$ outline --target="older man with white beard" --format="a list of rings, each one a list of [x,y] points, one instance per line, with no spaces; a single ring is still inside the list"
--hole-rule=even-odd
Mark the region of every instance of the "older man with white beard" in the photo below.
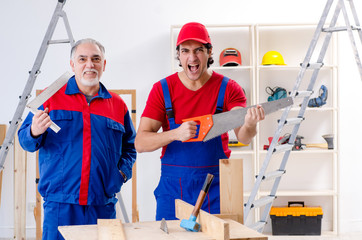
[[[75,75],[69,79],[66,85],[44,103],[35,114],[29,113],[18,133],[21,146],[26,150],[32,152],[39,150],[39,164],[40,176],[38,188],[44,200],[43,240],[48,239],[63,239],[58,230],[58,226],[96,224],[98,218],[111,219],[116,217],[115,205],[117,201],[115,196],[123,184],[132,177],[132,167],[136,158],[136,151],[134,146],[135,132],[127,107],[123,100],[117,95],[108,91],[100,81],[101,76],[105,69],[106,64],[104,47],[98,42],[92,39],[84,39],[77,42],[72,48],[70,64]],[[52,120],[62,128],[57,134],[49,129]]]

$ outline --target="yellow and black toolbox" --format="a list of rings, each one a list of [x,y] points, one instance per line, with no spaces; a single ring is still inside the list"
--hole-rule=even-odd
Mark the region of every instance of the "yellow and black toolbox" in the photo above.
[[[272,234],[275,235],[321,235],[321,220],[323,216],[323,212],[321,207],[308,207],[304,206],[304,202],[294,201],[292,202],[288,202],[288,207],[272,207],[270,213],[270,217],[272,221]]]

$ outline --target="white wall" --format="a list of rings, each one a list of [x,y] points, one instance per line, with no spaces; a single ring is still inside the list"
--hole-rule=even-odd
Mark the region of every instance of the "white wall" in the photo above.
[[[144,108],[147,96],[154,82],[170,74],[170,25],[176,24],[180,25],[190,21],[197,21],[207,24],[293,23],[317,23],[321,15],[326,1],[305,0],[301,1],[279,0],[270,1],[230,0],[219,1],[213,0],[187,0],[181,1],[159,0],[150,1],[146,0],[118,1],[114,0],[75,0],[67,2],[64,9],[67,13],[75,40],[86,37],[94,37],[106,46],[107,67],[101,81],[110,89],[137,89],[137,123]],[[0,123],[5,124],[12,118],[18,103],[18,96],[21,95],[48,25],[57,1],[53,0],[18,0],[14,1],[1,1],[0,16],[1,87],[0,102]],[[340,37],[340,92],[340,140],[339,144],[340,150],[340,232],[362,231],[362,205],[359,200],[362,196],[359,175],[362,168],[360,145],[362,129],[359,118],[362,114],[360,93],[362,86],[348,39],[345,35]],[[160,168],[159,151],[139,154],[137,159],[138,171],[138,202],[141,221],[153,220],[155,213],[155,202],[153,192],[158,181]],[[69,45],[53,45],[49,47],[41,71],[33,89],[44,89],[66,70],[71,71],[69,64]],[[13,161],[11,153],[5,163],[0,214],[0,237],[13,237]],[[35,159],[29,159],[28,170],[27,202],[33,202],[35,197],[34,171]],[[31,212],[27,211],[27,219],[28,237],[34,236],[35,223]],[[54,35],[56,39],[66,37],[62,21]],[[130,209],[130,187],[128,183],[123,194],[127,205]],[[362,2],[355,1],[360,20],[362,19]]]

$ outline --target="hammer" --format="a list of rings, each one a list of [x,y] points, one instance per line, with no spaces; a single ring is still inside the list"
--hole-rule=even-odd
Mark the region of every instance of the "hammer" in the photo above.
[[[319,144],[308,144],[304,145],[308,148],[309,147],[326,148],[330,149],[334,149],[333,138],[334,138],[333,134],[329,134],[321,136],[324,138],[327,143]]]
[[[201,207],[204,201],[205,197],[209,190],[212,181],[215,175],[209,174],[208,173],[204,183],[201,191],[200,192],[197,200],[193,210],[189,219],[183,219],[181,222],[180,226],[188,231],[191,231],[196,232],[200,231],[200,224],[196,222],[196,219],[199,213]]]

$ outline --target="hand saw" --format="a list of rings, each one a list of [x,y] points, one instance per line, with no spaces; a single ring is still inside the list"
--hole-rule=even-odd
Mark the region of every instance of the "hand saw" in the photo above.
[[[28,104],[27,105],[27,106],[33,114],[35,114],[39,107],[52,96],[61,88],[64,86],[72,75],[71,73],[67,72],[66,72],[61,76],[47,88],[42,92],[33,100]],[[61,129],[60,127],[53,122],[52,121],[50,128],[56,133]]]
[[[205,142],[220,135],[243,125],[245,120],[245,117],[249,108],[255,107],[258,105],[254,105],[244,108],[242,108],[222,113],[211,115],[212,114],[185,119],[184,118],[183,122],[192,121],[196,121],[199,125],[199,133],[197,137],[189,139],[185,142],[192,142],[201,141]],[[278,110],[292,105],[294,100],[290,97],[281,99],[278,100],[257,104],[262,106],[266,115],[274,112]]]

